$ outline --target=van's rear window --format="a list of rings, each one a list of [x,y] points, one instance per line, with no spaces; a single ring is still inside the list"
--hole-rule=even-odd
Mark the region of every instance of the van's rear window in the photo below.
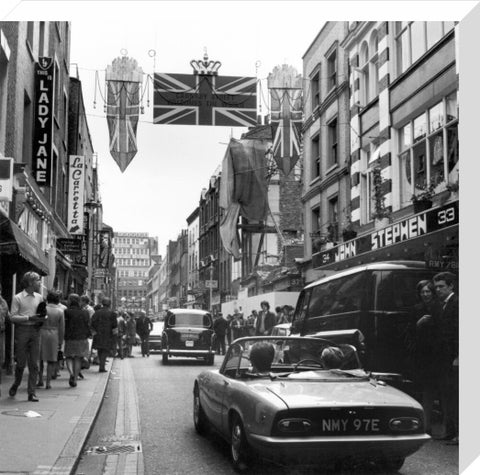
[[[211,327],[211,318],[209,314],[200,315],[196,314],[183,313],[181,314],[174,314],[170,315],[168,322],[168,326],[186,327],[184,326],[193,327]]]

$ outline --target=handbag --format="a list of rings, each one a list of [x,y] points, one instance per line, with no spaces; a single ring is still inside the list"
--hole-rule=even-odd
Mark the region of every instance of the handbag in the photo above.
[[[90,359],[86,357],[82,357],[81,364],[81,369],[89,369],[90,367]]]

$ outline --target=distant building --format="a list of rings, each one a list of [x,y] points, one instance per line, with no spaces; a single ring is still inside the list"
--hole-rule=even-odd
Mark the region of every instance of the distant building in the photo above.
[[[115,257],[116,269],[116,296],[117,306],[121,306],[128,310],[135,311],[146,308],[148,286],[147,285],[151,263],[151,255],[156,254],[158,245],[156,240],[150,237],[148,233],[122,232],[115,232],[113,239],[113,252]]]

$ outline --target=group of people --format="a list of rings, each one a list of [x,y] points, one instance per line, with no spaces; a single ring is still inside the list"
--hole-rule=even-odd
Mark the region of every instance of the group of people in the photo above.
[[[459,396],[459,304],[458,297],[455,293],[456,276],[449,272],[440,272],[434,276],[432,280],[421,280],[417,285],[419,301],[413,308],[410,325],[407,334],[407,346],[412,361],[413,377],[420,385],[422,390],[422,404],[424,408],[426,431],[431,433],[432,425],[432,417],[435,399],[440,401],[443,417],[444,434],[442,438],[453,444],[458,444]]]
[[[233,314],[228,314],[226,319],[221,312],[215,316],[213,327],[215,332],[217,345],[217,354],[225,355],[226,342],[230,345],[235,339],[247,336],[253,336],[270,335],[273,327],[279,324],[291,322],[293,314],[293,307],[289,305],[279,306],[275,307],[275,313],[270,310],[270,304],[266,301],[261,301],[261,311],[252,310],[251,314],[245,318],[241,307],[235,308]]]
[[[0,297],[0,368],[3,364],[5,323],[8,317],[15,328],[15,366],[14,381],[9,390],[9,396],[14,398],[21,383],[25,367],[28,366],[28,401],[38,402],[36,388],[40,387],[51,388],[51,381],[59,376],[59,364],[64,361],[69,374],[69,385],[76,388],[78,379],[83,379],[82,367],[89,368],[93,350],[97,351],[99,372],[106,372],[107,356],[115,356],[117,350],[120,357],[131,356],[131,348],[136,342],[136,333],[140,337],[142,344],[142,356],[149,356],[148,337],[153,324],[142,309],[137,320],[133,313],[127,315],[126,323],[123,313],[119,315],[111,309],[111,299],[103,298],[101,305],[91,306],[89,296],[71,293],[66,301],[61,301],[61,293],[56,290],[48,290],[45,301],[40,292],[41,277],[38,273],[30,271],[25,273],[22,279],[23,290],[13,297],[10,311],[4,299]],[[46,364],[46,373],[44,382],[44,368]],[[126,352],[122,349],[125,341]]]

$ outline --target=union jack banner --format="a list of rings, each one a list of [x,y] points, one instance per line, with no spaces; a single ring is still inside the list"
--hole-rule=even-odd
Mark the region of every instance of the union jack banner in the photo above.
[[[301,99],[302,89],[270,89],[271,101],[271,121],[273,141],[272,146],[273,156],[279,168],[287,175],[290,173],[301,155],[302,101]]]
[[[257,124],[256,77],[219,76],[212,74],[194,74],[196,75],[154,73],[154,113],[153,122],[160,124],[234,126],[249,127]]]
[[[113,60],[112,66],[107,67],[106,81],[107,91],[107,100],[106,109],[110,140],[110,153],[119,166],[121,171],[125,170],[138,151],[136,134],[139,116],[139,109],[141,93],[142,70],[138,68],[135,60],[124,57]]]

